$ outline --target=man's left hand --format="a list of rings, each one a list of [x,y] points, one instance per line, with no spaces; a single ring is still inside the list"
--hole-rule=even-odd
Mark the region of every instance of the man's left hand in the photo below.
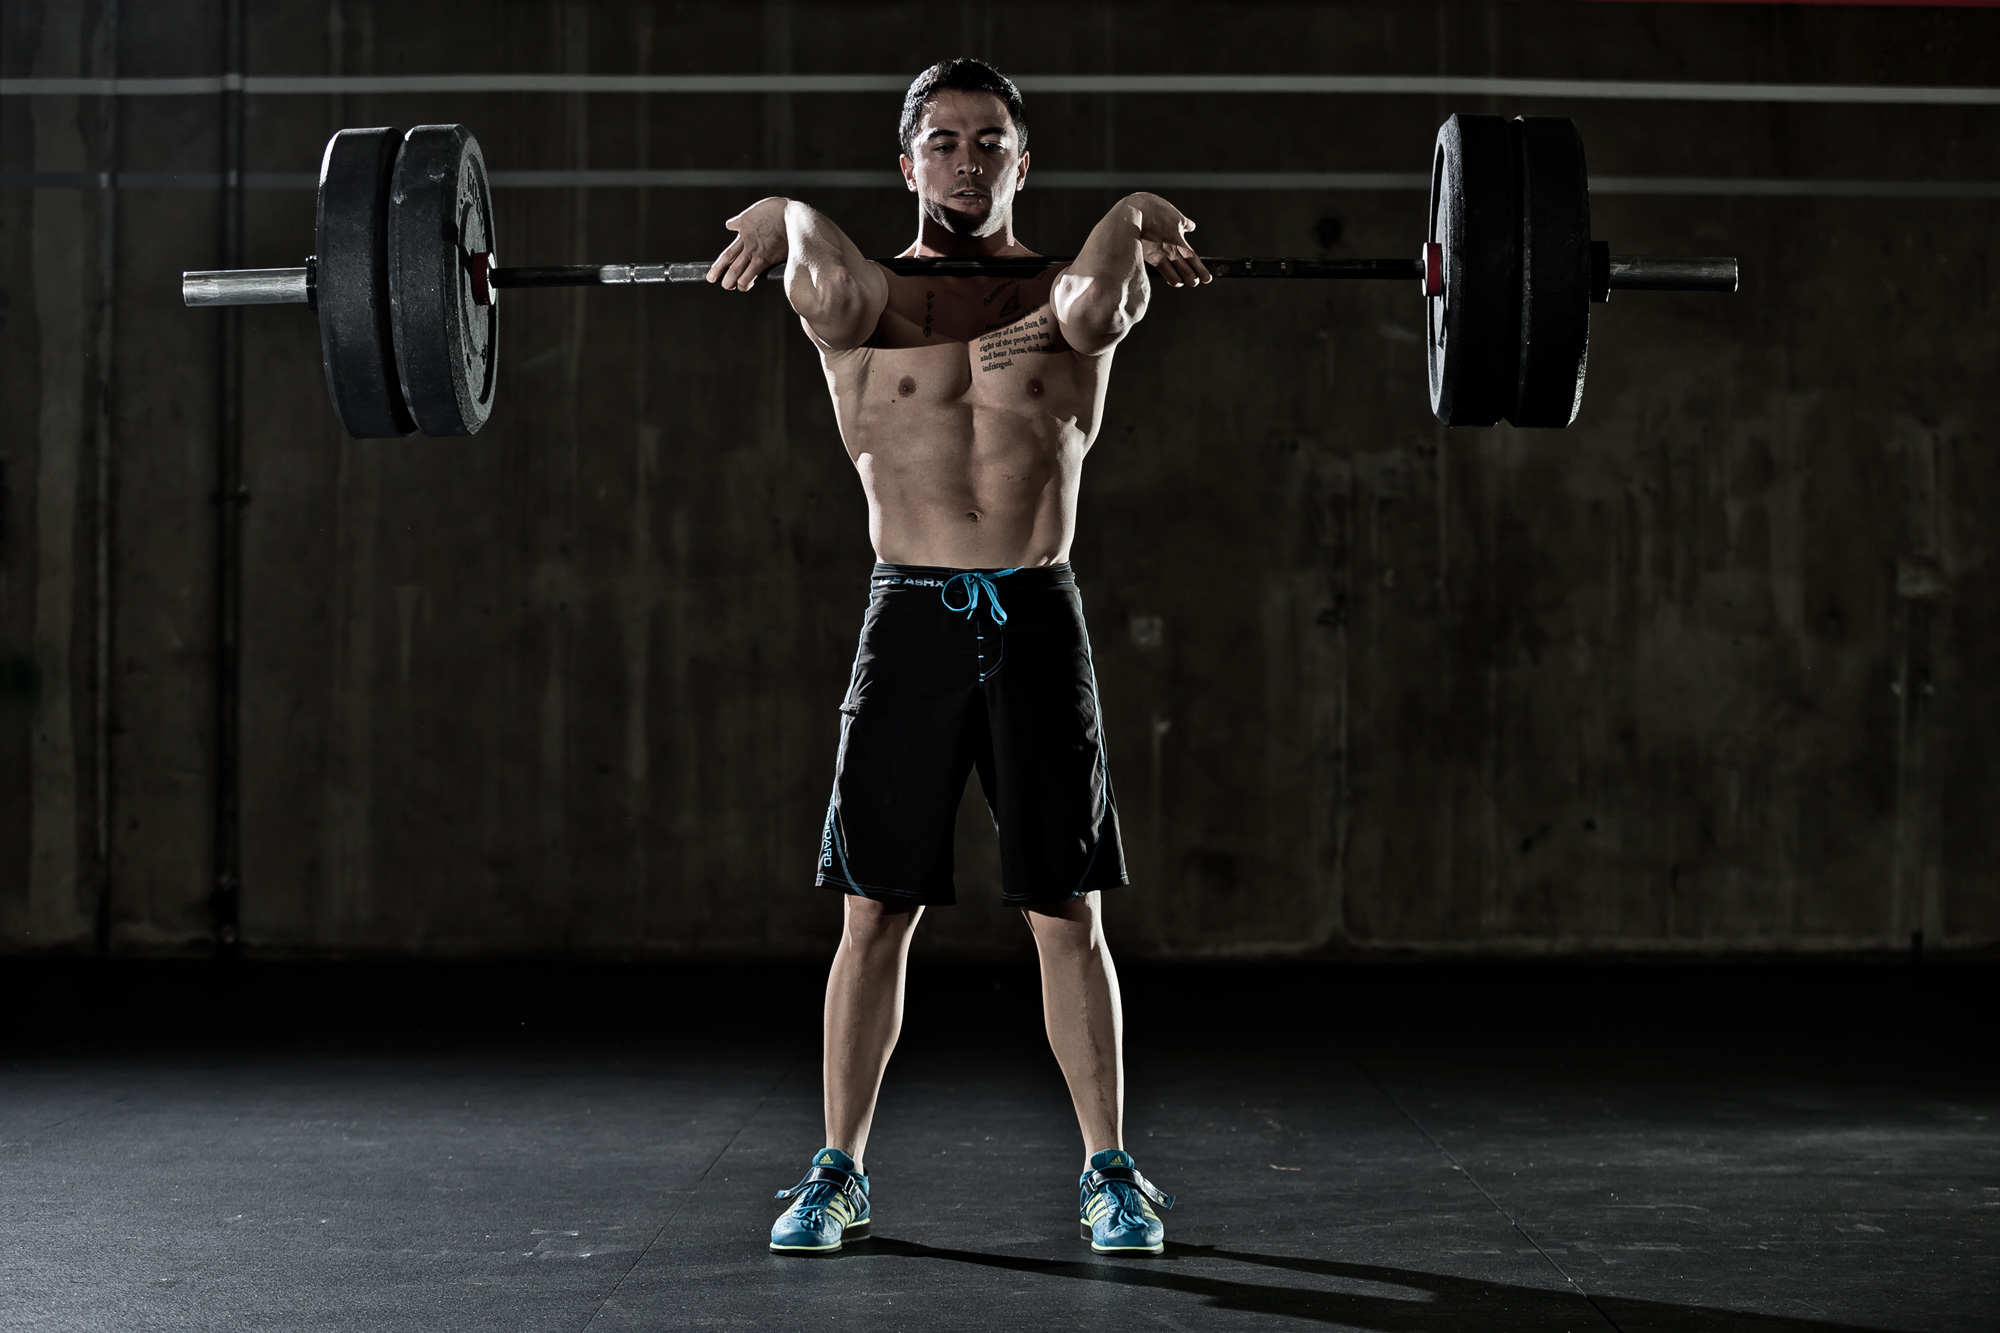
[[[1159,196],[1143,192],[1130,196],[1127,202],[1137,213],[1143,257],[1171,286],[1195,286],[1214,281],[1212,276],[1185,237],[1197,227],[1195,223],[1171,204]]]

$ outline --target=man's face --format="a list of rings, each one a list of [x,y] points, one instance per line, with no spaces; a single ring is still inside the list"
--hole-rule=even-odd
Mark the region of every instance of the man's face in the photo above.
[[[1017,134],[1003,101],[992,93],[945,90],[932,97],[925,105],[910,156],[900,157],[901,167],[909,188],[918,195],[924,215],[954,235],[984,238],[1007,226],[1015,194],[1028,173],[1028,155],[1019,151]]]

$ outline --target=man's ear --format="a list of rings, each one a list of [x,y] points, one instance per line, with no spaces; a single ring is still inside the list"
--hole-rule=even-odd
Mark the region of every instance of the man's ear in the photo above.
[[[915,192],[917,188],[914,178],[914,163],[908,155],[900,155],[898,160],[901,173],[905,181],[907,191]]]
[[[1024,188],[1030,162],[1030,155],[1023,151],[1017,164],[1015,186],[1017,192]]]

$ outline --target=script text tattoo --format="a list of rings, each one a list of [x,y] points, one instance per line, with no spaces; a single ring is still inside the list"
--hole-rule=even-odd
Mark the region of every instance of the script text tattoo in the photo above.
[[[1015,354],[1050,351],[1053,345],[1049,316],[1044,314],[986,335],[979,340],[979,360],[982,373],[1012,367]]]

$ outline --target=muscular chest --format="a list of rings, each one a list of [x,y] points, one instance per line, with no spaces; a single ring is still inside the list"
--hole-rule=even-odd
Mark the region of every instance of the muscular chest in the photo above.
[[[869,368],[860,392],[868,402],[889,404],[964,401],[1029,410],[1062,401],[1072,373],[1062,336],[1049,301],[1052,280],[892,279],[889,304],[868,347]]]
[[[991,334],[1048,313],[1054,278],[1052,274],[1031,279],[907,277],[892,274],[890,278],[888,306],[869,346],[898,349],[947,343],[976,344]],[[1055,329],[1052,316],[1046,327]]]

